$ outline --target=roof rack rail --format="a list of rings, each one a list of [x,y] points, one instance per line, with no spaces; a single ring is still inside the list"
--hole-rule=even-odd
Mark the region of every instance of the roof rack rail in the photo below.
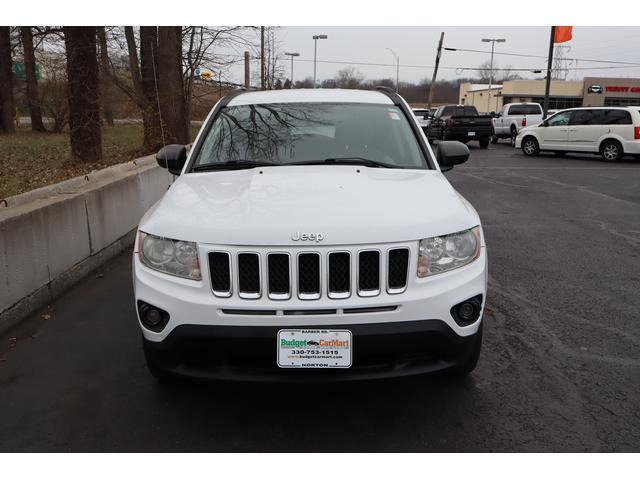
[[[379,86],[375,86],[375,89],[381,91],[383,91],[390,94],[397,94],[393,89],[387,86],[381,85],[377,85]]]

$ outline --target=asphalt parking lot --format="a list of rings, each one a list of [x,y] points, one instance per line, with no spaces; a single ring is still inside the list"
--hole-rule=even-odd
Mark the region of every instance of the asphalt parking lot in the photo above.
[[[453,184],[477,209],[483,221],[489,251],[490,277],[483,350],[477,370],[466,379],[414,378],[382,382],[308,386],[177,383],[167,387],[159,385],[146,371],[133,307],[129,252],[118,256],[51,305],[2,338],[0,346],[0,451],[640,451],[640,161],[604,164],[595,156],[570,155],[561,159],[550,154],[528,159],[504,143],[482,150],[473,147],[470,161],[447,174]]]

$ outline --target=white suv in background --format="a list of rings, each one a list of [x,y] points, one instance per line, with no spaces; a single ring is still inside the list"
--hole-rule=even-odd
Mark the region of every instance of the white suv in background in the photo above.
[[[445,370],[466,374],[475,368],[480,351],[487,278],[487,255],[480,220],[474,208],[451,185],[441,172],[467,160],[470,150],[459,142],[441,142],[434,153],[405,101],[392,91],[297,89],[266,91],[239,91],[220,100],[209,116],[188,155],[184,145],[167,145],[157,155],[158,163],[178,177],[161,200],[148,211],[140,222],[133,259],[136,308],[149,370],[160,378],[174,375],[224,379],[271,380],[362,379],[419,374]]]
[[[640,158],[640,106],[636,107],[586,107],[563,110],[548,118],[538,126],[528,127],[521,130],[516,139],[516,148],[521,148],[526,156],[537,156],[542,151],[550,151],[562,155],[568,152],[600,154],[604,160],[611,162],[621,160],[624,154],[630,154]]]

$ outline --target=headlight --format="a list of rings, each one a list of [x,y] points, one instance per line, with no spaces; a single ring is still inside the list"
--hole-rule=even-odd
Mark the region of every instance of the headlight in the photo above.
[[[176,276],[194,280],[201,280],[201,273],[196,244],[192,242],[181,241],[159,237],[141,232],[140,231],[138,245],[140,261],[150,268],[169,274]]]
[[[480,227],[478,226],[471,229],[447,235],[424,239],[420,241],[417,271],[418,277],[423,278],[432,275],[448,271],[468,264],[479,257],[480,249]]]

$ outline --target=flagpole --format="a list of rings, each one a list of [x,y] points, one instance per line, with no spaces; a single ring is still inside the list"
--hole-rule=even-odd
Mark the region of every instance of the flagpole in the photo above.
[[[553,56],[554,43],[555,31],[556,26],[552,26],[551,29],[550,36],[549,49],[547,71],[546,80],[544,101],[543,110],[543,118],[546,118],[549,106],[549,98],[551,82],[551,75]]]

